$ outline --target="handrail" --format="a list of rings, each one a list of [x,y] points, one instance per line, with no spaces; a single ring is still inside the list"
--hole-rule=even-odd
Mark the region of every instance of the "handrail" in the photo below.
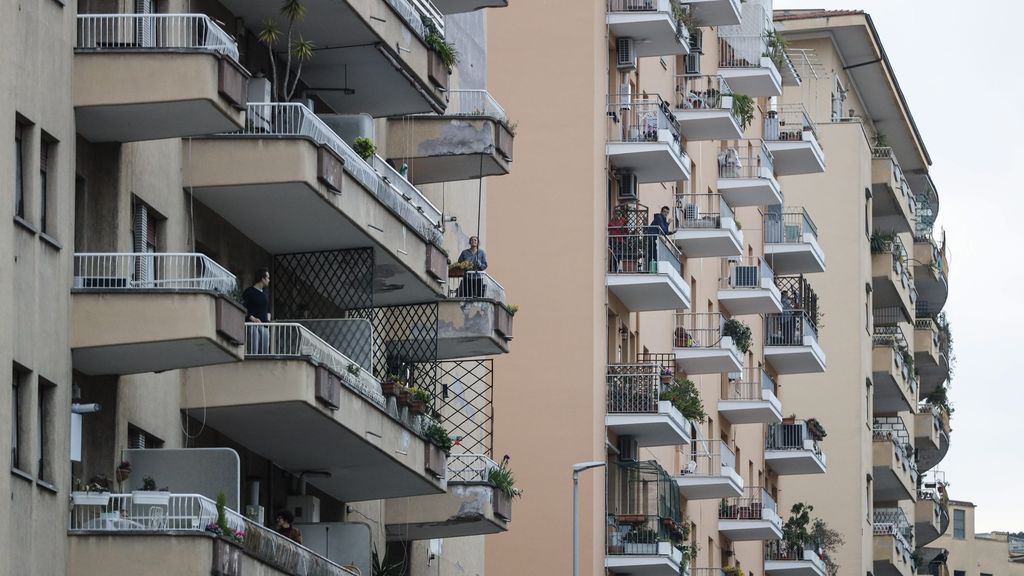
[[[655,274],[668,272],[660,267],[660,262],[667,262],[678,274],[681,270],[681,252],[663,233],[657,226],[645,226],[643,231],[639,231],[632,227],[618,227],[610,226],[608,230],[609,238],[609,259],[608,272],[613,274],[622,273],[646,273]],[[658,231],[647,231],[652,228]]]
[[[774,272],[765,260],[759,257],[742,257],[735,260],[723,260],[722,273],[720,280],[720,288],[740,290],[745,289],[755,290],[764,288],[765,280],[770,288],[776,287]]]
[[[691,476],[722,476],[725,468],[736,470],[736,454],[728,444],[720,440],[693,440],[693,442],[679,446],[679,450],[681,466],[680,475],[684,477]]]
[[[451,454],[447,460],[447,468],[448,472],[447,479],[448,483],[489,483],[489,471],[498,469],[499,465],[486,455],[467,453],[463,454]]]
[[[806,141],[810,139],[817,141],[817,127],[802,103],[778,104],[775,109],[765,113],[765,140],[774,141]]]
[[[735,213],[719,193],[684,193],[675,195],[677,229],[722,229],[735,227]]]
[[[782,451],[798,450],[796,451],[809,450],[823,460],[825,456],[817,440],[811,434],[806,420],[802,420],[792,423],[777,423],[769,425],[765,437],[765,450]]]
[[[77,37],[75,49],[105,51],[147,49],[159,50],[164,49],[195,50],[209,51],[221,54],[237,62],[239,57],[236,41],[206,14],[78,14],[77,19]]]
[[[664,138],[662,132],[667,131],[674,146],[683,154],[680,137],[679,123],[670,112],[668,103],[664,102],[659,95],[649,95],[615,94],[608,97],[607,113],[613,123],[608,136],[609,142],[657,142]],[[614,124],[622,124],[620,128],[615,128]]]
[[[722,335],[725,319],[721,313],[701,313],[681,312],[675,314],[675,326],[673,336],[673,348],[717,348],[721,347],[723,335]]]
[[[607,368],[607,413],[614,414],[657,413],[660,397],[662,368],[655,364],[609,364]]]
[[[774,396],[776,395],[777,385],[763,366],[747,366],[740,372],[732,372],[727,375],[727,379],[723,380],[721,400],[739,400],[760,401],[764,400],[766,392]]]
[[[469,269],[464,271],[461,275],[448,277],[447,292],[449,298],[458,299],[482,299],[491,300],[505,304],[506,298],[505,288],[485,271]]]
[[[206,290],[229,294],[236,286],[236,277],[204,254],[194,253],[75,253],[74,257],[73,288],[82,291],[105,291],[125,289],[166,290]]]
[[[756,140],[739,141],[735,147],[723,148],[718,154],[719,178],[742,178],[747,179],[760,178],[774,181],[774,158],[764,141]]]
[[[483,116],[492,118],[500,122],[507,123],[509,118],[502,106],[484,89],[452,89],[447,92],[449,100],[443,116]]]
[[[808,234],[817,239],[817,228],[804,207],[787,206],[780,211],[770,210],[765,213],[763,218],[764,238],[765,243],[802,243],[808,241],[803,237]]]
[[[675,75],[676,95],[679,101],[677,108],[684,110],[728,110],[736,118],[733,108],[733,93],[724,77],[717,75]],[[740,119],[736,119],[738,125]]]

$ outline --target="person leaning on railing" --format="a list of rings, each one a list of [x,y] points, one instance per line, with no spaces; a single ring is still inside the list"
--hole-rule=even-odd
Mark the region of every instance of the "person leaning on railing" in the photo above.
[[[270,322],[270,301],[267,289],[270,284],[270,273],[268,268],[261,268],[255,273],[253,285],[246,289],[242,295],[243,304],[246,310],[246,322],[261,324]],[[269,352],[269,342],[270,336],[268,327],[258,326],[260,327],[249,327],[247,336],[249,341],[247,352],[258,354],[265,354]]]
[[[462,251],[458,260],[459,264],[465,262],[470,264],[457,291],[458,296],[464,298],[482,298],[484,294],[484,281],[482,273],[487,268],[488,264],[485,251],[479,247],[479,240],[477,236],[473,236],[469,239],[470,247]]]

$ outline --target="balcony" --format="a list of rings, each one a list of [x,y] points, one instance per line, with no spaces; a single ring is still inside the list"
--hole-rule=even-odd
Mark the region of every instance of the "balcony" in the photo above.
[[[74,64],[74,98],[77,132],[92,142],[125,142],[194,136],[234,130],[242,126],[248,74],[238,63],[238,49],[233,38],[204,14],[83,14],[78,16]]]
[[[303,104],[248,104],[246,128],[237,133],[192,140],[187,156],[186,185],[194,196],[271,255],[374,247],[374,305],[385,306],[433,301],[443,296],[443,283],[446,275],[440,212],[415,187],[377,155],[365,162],[351,147]]]
[[[507,308],[504,288],[485,271],[455,269],[449,269],[448,286],[448,299],[440,302],[438,308],[437,359],[456,359],[509,353],[509,344],[513,337],[513,313]]]
[[[826,357],[818,342],[816,320],[812,309],[792,308],[778,314],[764,314],[765,338],[764,355],[766,362],[770,363],[777,374],[800,374],[825,372]],[[785,290],[783,296],[783,307],[787,308]]]
[[[876,326],[874,327],[872,357],[873,407],[875,413],[886,414],[909,411],[917,404],[918,390],[909,343],[900,326]]]
[[[928,544],[936,540],[944,534],[948,528],[949,524],[948,505],[944,503],[944,498],[936,487],[918,489],[918,497],[915,506],[915,546],[920,547]]]
[[[508,6],[509,0],[433,0],[434,4],[441,13],[446,15],[464,13],[470,12],[486,8],[503,8]]]
[[[671,373],[663,377],[664,370],[657,364],[609,364],[607,371],[607,412],[605,418],[605,427],[618,436],[631,436],[640,447],[677,445],[689,443],[691,425],[671,402],[660,400],[660,393],[664,380],[671,381]]]
[[[914,351],[915,365],[918,372],[920,385],[920,396],[925,397],[933,392],[944,383],[949,374],[948,347],[944,342],[939,325],[934,318],[919,315],[915,322],[915,340]]]
[[[609,243],[608,270],[606,276],[606,287],[631,312],[687,309],[691,306],[689,285],[681,276],[680,252],[657,227],[622,226],[608,228]]]
[[[720,534],[735,542],[742,541],[756,541],[777,540],[782,538],[782,521],[778,514],[775,500],[762,487],[750,487],[745,490],[745,496],[723,499],[719,506],[719,522],[718,526]]]
[[[74,275],[72,291],[71,347],[74,369],[89,375],[119,375],[162,371],[232,362],[242,360],[244,336],[244,310],[225,296],[235,289],[236,277],[203,254],[153,253],[79,253],[74,255]]]
[[[717,181],[718,191],[731,207],[752,206],[780,206],[783,202],[783,195],[779,184],[774,175],[774,158],[764,142],[748,140],[734,143],[734,147],[724,148],[718,155],[719,174]]]
[[[186,372],[183,409],[202,411],[207,425],[286,470],[315,470],[330,473],[308,477],[307,481],[334,498],[348,502],[445,493],[443,454],[418,434],[427,423],[424,416],[406,416],[388,405],[378,381],[371,374],[301,324],[276,322],[248,325],[245,362]]]
[[[610,518],[607,533],[605,567],[610,573],[634,576],[679,576],[684,547],[671,541],[663,518],[656,516],[630,515],[617,515]]]
[[[740,24],[742,19],[741,0],[687,0],[685,3],[694,14],[695,19],[700,27],[719,26],[728,26]]]
[[[918,314],[931,316],[939,313],[942,309],[948,296],[948,253],[945,247],[945,239],[939,245],[932,236],[915,236],[914,249],[914,278],[919,297],[922,302],[925,314]]]
[[[386,501],[387,511],[387,522],[385,529],[388,540],[416,541],[443,538],[453,538],[501,533],[507,531],[511,519],[512,501],[509,496],[494,486],[487,477],[491,471],[499,466],[485,455],[465,454],[456,454],[449,457],[447,463],[447,492],[439,495],[421,496],[408,499],[394,499]]]
[[[878,576],[910,576],[916,572],[913,555],[914,551],[913,541],[914,537],[914,528],[908,520],[903,510],[899,508],[876,508],[874,512],[873,533],[873,573]]]
[[[732,91],[722,76],[676,76],[676,96],[679,102],[673,113],[687,141],[730,140],[741,138],[744,131],[734,110],[734,99]]]
[[[820,426],[815,419],[810,421],[783,421],[782,423],[769,425],[766,433],[765,446],[765,463],[778,475],[824,474],[827,469],[827,459],[818,443],[824,436]]]
[[[174,566],[177,573],[201,574],[228,573],[225,566],[233,566],[237,573],[283,574],[316,574],[326,576],[355,576],[359,572],[339,565],[267,527],[252,521],[233,510],[225,509],[227,524],[239,538],[229,536],[218,538],[206,528],[217,523],[218,516],[216,502],[198,494],[169,494],[166,505],[154,505],[135,502],[132,494],[103,494],[97,494],[107,501],[94,504],[72,504],[69,526],[69,564],[72,574],[127,574],[153,576],[167,574],[167,566]]]
[[[779,176],[817,174],[825,172],[825,156],[817,138],[816,126],[802,104],[779,104],[776,110],[771,110],[765,113],[764,140],[775,160],[775,174]]]
[[[826,567],[822,559],[812,547],[808,546],[793,548],[789,547],[785,541],[780,540],[773,542],[766,542],[765,551],[764,573],[769,576],[827,576]]]
[[[736,455],[726,442],[696,439],[680,448],[681,471],[676,479],[681,495],[689,501],[738,497],[743,495],[744,482],[736,470]]]
[[[511,170],[514,134],[504,110],[486,90],[449,90],[448,94],[449,102],[446,111],[440,115],[428,114],[389,119],[387,125],[387,158],[397,165],[408,164],[408,180],[417,185],[429,183],[467,180],[508,174]]]
[[[913,192],[892,149],[887,147],[879,148],[872,148],[872,228],[877,231],[885,231],[896,234],[914,232],[916,200]]]
[[[874,233],[871,238],[872,268],[872,297],[875,308],[897,307],[902,310],[904,316],[908,322],[914,317],[917,300],[917,290],[910,275],[908,254],[902,242],[898,236]]]
[[[742,358],[732,338],[722,334],[726,319],[719,313],[676,313],[675,318],[675,326],[673,334],[673,352],[675,356],[677,369],[687,375],[732,373],[742,371]]]
[[[800,207],[787,207],[780,210],[770,208],[764,215],[763,220],[765,256],[776,274],[792,274],[819,273],[825,271],[825,255],[818,242],[817,229],[806,210]]]
[[[916,487],[918,472],[914,457],[914,448],[909,434],[902,419],[898,416],[879,417],[874,419],[872,452],[873,458],[873,494],[876,501],[890,502],[913,499],[916,495]]]
[[[915,417],[915,441],[918,469],[922,472],[930,470],[943,460],[949,449],[950,437],[951,432],[948,413],[941,407],[926,403],[920,403]]]
[[[607,13],[606,20],[610,34],[616,38],[633,38],[637,57],[687,55],[690,51],[689,32],[677,16],[677,0],[607,0]]]
[[[627,462],[609,462],[606,486],[606,544],[605,569],[616,574],[663,576],[679,576],[683,552],[684,528],[680,523],[682,517],[679,491],[672,476],[655,461]]]
[[[669,106],[659,98],[637,98],[629,94],[621,94],[610,97],[607,112],[608,136],[606,151],[608,158],[617,171],[634,173],[638,183],[673,182],[690,179],[691,162],[682,146],[678,123],[668,114]]]
[[[718,413],[733,425],[744,424],[771,424],[780,422],[782,419],[780,402],[776,395],[777,385],[762,366],[749,366],[738,372],[729,374],[727,380],[723,381],[721,398],[718,403]]]
[[[743,255],[743,235],[738,226],[734,212],[719,194],[676,194],[677,216],[677,227],[673,236],[674,243],[687,258],[731,257]]]
[[[725,35],[730,34],[719,29],[719,73],[728,83],[735,93],[742,94],[755,98],[761,97],[782,96],[782,77],[776,65],[770,57],[765,55],[769,53],[767,35]]]
[[[306,93],[321,100],[337,113],[368,114],[374,117],[399,116],[411,114],[444,111],[450,73],[425,41],[433,33],[444,37],[444,19],[431,0],[352,0],[336,1],[318,0],[305,3],[306,16],[292,28],[280,9],[280,3],[248,0],[223,0],[219,3],[228,11],[251,31],[262,29],[267,21],[272,21],[280,31],[293,30],[295,35],[313,43],[317,49],[313,58],[303,64],[302,82],[313,89]]]
[[[723,269],[718,292],[719,304],[733,315],[745,315],[783,312],[781,293],[775,282],[774,273],[763,259],[753,257],[737,259],[722,260]]]

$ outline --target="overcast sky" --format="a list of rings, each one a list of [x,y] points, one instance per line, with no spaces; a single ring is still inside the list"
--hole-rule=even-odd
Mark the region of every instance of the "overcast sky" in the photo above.
[[[954,410],[950,452],[937,468],[945,472],[952,499],[973,501],[977,506],[976,531],[1024,530],[1024,499],[1020,495],[1024,474],[1024,369],[1018,382],[1015,360],[1024,356],[1024,262],[1017,249],[1024,234],[1024,194],[1015,165],[1024,174],[1024,107],[1021,102],[1024,65],[1024,3],[1017,0],[977,0],[967,3],[948,0],[775,0],[775,8],[861,9],[871,15],[933,160],[932,174],[941,198],[939,224],[946,230],[950,248],[950,297],[945,309],[951,320],[956,362],[951,394]]]

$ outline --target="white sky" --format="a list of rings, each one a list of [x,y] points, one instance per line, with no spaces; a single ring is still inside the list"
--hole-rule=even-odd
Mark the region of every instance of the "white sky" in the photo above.
[[[950,452],[937,468],[945,472],[952,499],[973,501],[977,506],[976,531],[1024,530],[1024,498],[1020,498],[1020,483],[1024,476],[1024,379],[1016,381],[1016,359],[1024,350],[1024,265],[1018,251],[1024,219],[1024,191],[1014,177],[1024,174],[1024,107],[1020,104],[1024,86],[1024,3],[1017,0],[976,0],[968,2],[945,0],[775,0],[775,8],[860,9],[871,15],[933,160],[932,175],[941,198],[939,224],[946,229],[951,249],[950,296],[945,309],[951,320],[956,366],[951,395],[954,408]]]

